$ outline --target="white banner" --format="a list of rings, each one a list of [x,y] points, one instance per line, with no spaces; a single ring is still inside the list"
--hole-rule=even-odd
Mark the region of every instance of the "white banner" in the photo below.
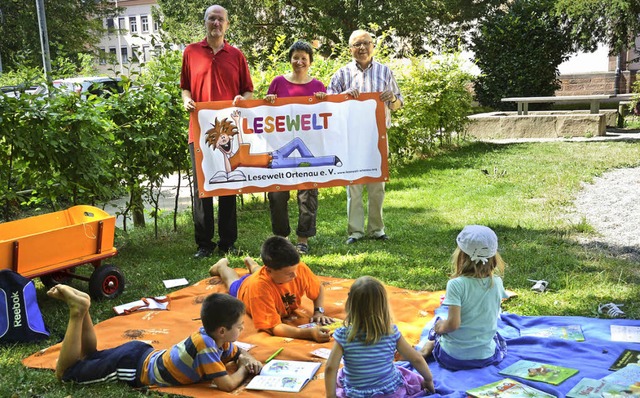
[[[387,153],[387,141],[384,117],[384,104],[380,102],[378,93],[361,94],[358,99],[342,95],[329,95],[326,100],[320,101],[312,97],[299,97],[278,99],[273,105],[261,100],[243,101],[234,108],[229,101],[198,103],[193,117],[197,117],[197,126],[194,133],[198,179],[201,197],[257,192],[338,186],[388,180]]]

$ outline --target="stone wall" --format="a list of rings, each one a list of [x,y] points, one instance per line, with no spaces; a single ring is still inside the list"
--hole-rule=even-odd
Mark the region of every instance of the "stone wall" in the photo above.
[[[581,111],[541,111],[539,112],[531,112],[527,115],[519,115],[515,112],[495,112],[479,114],[469,116],[470,122],[467,131],[467,135],[481,139],[526,138],[557,138],[602,136],[606,134],[606,124],[615,119],[616,111],[603,111],[599,114],[592,114]]]
[[[592,73],[570,74],[561,75],[559,78],[561,82],[561,89],[556,91],[555,95],[559,96],[578,95],[615,94],[615,80],[616,82],[615,72],[594,72]],[[632,92],[632,86],[636,79],[637,70],[623,71],[621,73],[618,93],[621,94]]]

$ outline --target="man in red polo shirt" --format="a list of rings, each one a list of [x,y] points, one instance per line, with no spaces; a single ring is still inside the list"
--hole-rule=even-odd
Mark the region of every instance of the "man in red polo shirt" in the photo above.
[[[205,12],[204,19],[207,37],[202,41],[188,45],[183,54],[181,77],[182,98],[185,109],[190,112],[194,111],[196,102],[227,100],[233,100],[234,105],[239,101],[252,98],[253,86],[246,59],[242,52],[225,41],[224,37],[229,25],[228,14],[225,8],[218,5],[212,5]],[[198,194],[198,183],[194,180],[194,195],[193,214],[195,229],[195,238],[198,250],[193,258],[199,259],[211,256],[217,245],[219,251],[237,253],[235,245],[237,234],[236,199],[235,195],[218,197],[218,229],[219,241],[214,244],[213,239],[215,229],[212,197],[200,198]],[[196,168],[193,141],[193,119],[189,126],[189,145],[194,177]]]

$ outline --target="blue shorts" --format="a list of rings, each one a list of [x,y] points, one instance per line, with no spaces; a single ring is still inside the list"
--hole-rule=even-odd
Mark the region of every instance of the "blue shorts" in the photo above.
[[[238,291],[240,287],[246,278],[250,276],[250,272],[249,274],[244,275],[239,279],[231,283],[229,287],[229,294],[232,296],[237,298],[238,294]]]
[[[436,335],[434,346],[432,354],[441,367],[451,370],[464,370],[468,369],[481,368],[492,365],[496,365],[502,361],[506,355],[507,351],[507,345],[505,339],[497,332],[493,339],[497,345],[493,356],[485,359],[463,360],[457,359],[447,354],[440,344],[440,335]]]
[[[141,386],[139,377],[143,363],[147,356],[153,351],[153,347],[146,343],[138,341],[131,341],[117,347],[109,349],[96,351],[85,358],[77,362],[66,370],[62,378],[63,381],[72,381],[83,384],[90,384],[114,381],[123,381],[133,387],[139,387]]]

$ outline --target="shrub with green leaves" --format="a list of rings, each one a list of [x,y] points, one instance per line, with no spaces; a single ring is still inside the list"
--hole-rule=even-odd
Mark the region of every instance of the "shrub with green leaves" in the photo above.
[[[139,215],[142,211],[143,182],[147,182],[154,187],[159,185],[165,177],[176,171],[186,169],[188,156],[187,147],[187,130],[188,122],[187,115],[182,108],[175,74],[167,72],[166,66],[176,64],[175,55],[169,55],[173,59],[168,59],[164,65],[158,65],[155,78],[140,79],[140,83],[125,82],[125,89],[123,93],[113,95],[109,98],[110,110],[109,115],[114,124],[114,144],[119,177],[125,184],[130,197],[125,214],[131,209]],[[144,224],[144,218],[134,218],[134,222]]]
[[[118,182],[112,179],[112,163],[113,155],[111,129],[111,121],[105,117],[104,102],[92,95],[85,100],[74,94],[64,93],[52,88],[51,97],[23,94],[15,98],[4,96],[0,99],[0,128],[3,132],[0,162],[0,195],[3,199],[3,218],[8,219],[22,206],[39,206],[45,202],[55,209],[62,203],[90,203],[107,200],[118,194]]]
[[[460,137],[464,134],[468,121],[467,115],[471,113],[472,96],[468,88],[473,76],[464,70],[461,57],[455,53],[435,58],[411,57],[409,70],[398,76],[399,84],[405,105],[392,117],[393,125],[389,132],[390,154],[395,157],[394,161],[402,161],[433,153],[439,145],[451,144],[453,135]]]
[[[477,32],[473,36],[471,48],[475,54],[477,64],[483,73],[475,81],[475,93],[480,104],[497,109],[515,109],[515,103],[502,103],[500,98],[531,96],[552,96],[559,87],[558,66],[567,59],[572,47],[572,42],[568,33],[560,23],[560,19],[553,15],[554,0],[516,0],[509,5],[491,12],[479,25]]]

